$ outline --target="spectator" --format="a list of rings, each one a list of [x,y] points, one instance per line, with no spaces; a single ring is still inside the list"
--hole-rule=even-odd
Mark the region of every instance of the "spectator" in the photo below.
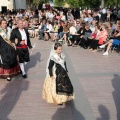
[[[88,39],[90,42],[90,50],[92,50],[92,52],[96,52],[97,50],[99,40],[97,39],[99,34],[100,34],[100,26],[98,25],[96,25],[95,28],[94,34],[93,32],[92,34]]]
[[[96,24],[96,21],[94,20],[92,20],[92,22],[90,26],[90,28],[92,32],[93,33],[94,33]]]
[[[102,22],[104,23],[106,19],[106,14],[107,12],[105,8],[103,8],[102,11]]]
[[[100,45],[104,44],[108,36],[107,29],[106,31],[105,25],[102,24],[101,26],[100,33],[97,37],[96,39],[99,40],[98,44]]]
[[[99,15],[98,17],[97,12],[94,12],[93,16],[93,20],[97,21],[95,22],[98,23],[99,23]]]
[[[53,29],[50,33],[51,39],[51,41],[55,41],[57,37],[58,33],[58,27],[59,29],[58,22],[56,22],[53,27]]]
[[[47,24],[46,26],[46,21],[44,19],[43,24],[41,28],[39,33],[40,35],[40,39],[44,39],[44,35],[43,37],[44,33],[45,29],[46,31]]]
[[[52,26],[50,21],[47,22],[46,30],[44,31],[45,37],[45,41],[46,41],[50,40],[48,39],[51,38],[50,35],[51,30],[52,32]]]
[[[13,22],[12,17],[9,17],[7,26],[8,26],[12,29]]]
[[[74,27],[74,23],[71,23],[70,26],[69,30],[70,36],[69,42],[69,46],[71,46],[75,47],[76,46],[75,43],[76,45],[75,40],[75,36],[77,32],[76,28]]]
[[[62,21],[59,25],[58,23],[59,26],[58,31],[58,38],[56,39],[61,39],[63,36],[63,28]]]
[[[90,28],[90,25],[87,23],[86,22],[84,35],[80,36],[81,41],[80,45],[85,49],[87,49],[88,45],[87,40],[87,38],[91,36],[92,32]]]
[[[93,19],[90,13],[88,15],[88,23],[91,24],[93,20]]]
[[[107,49],[105,53],[102,54],[104,55],[108,55],[108,53],[112,45],[120,45],[120,28],[119,28],[117,33],[116,34],[113,39],[109,40],[108,42],[103,45],[99,46],[101,48],[105,48],[106,45],[107,47]]]
[[[109,23],[110,19],[111,12],[109,8],[107,11],[107,20]]]

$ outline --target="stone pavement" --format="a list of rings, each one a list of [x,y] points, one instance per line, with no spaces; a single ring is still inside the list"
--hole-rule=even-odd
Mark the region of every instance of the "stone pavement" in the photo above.
[[[53,43],[49,42],[41,41],[33,38],[32,43],[35,47],[33,51],[31,56],[31,60],[26,66],[26,70],[28,74],[28,79],[23,79],[20,74],[10,82],[8,82],[4,79],[0,79],[0,120],[120,120],[120,63],[119,65],[120,56],[116,52],[112,53],[108,56],[102,56],[102,52],[93,53],[87,50],[85,50],[79,47],[74,48],[65,46],[63,47],[63,51],[66,56],[67,65],[72,84],[73,84],[75,92],[75,100],[66,104],[62,106],[51,104],[46,103],[46,101],[42,99],[42,89],[46,73],[45,72],[47,60],[49,55],[50,49]]]

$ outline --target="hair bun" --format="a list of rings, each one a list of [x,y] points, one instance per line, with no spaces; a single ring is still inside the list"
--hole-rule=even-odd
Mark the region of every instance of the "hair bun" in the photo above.
[[[54,48],[54,50],[57,50],[58,47],[62,47],[62,44],[58,43],[55,43]]]

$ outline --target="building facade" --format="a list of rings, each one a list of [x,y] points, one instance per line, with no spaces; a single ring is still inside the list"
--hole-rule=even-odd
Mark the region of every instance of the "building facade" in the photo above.
[[[26,0],[0,0],[0,11],[6,11],[8,8],[9,10],[16,9],[26,9],[27,5],[26,4]]]

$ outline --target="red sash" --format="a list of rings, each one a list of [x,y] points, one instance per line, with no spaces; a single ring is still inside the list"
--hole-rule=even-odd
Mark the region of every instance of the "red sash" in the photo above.
[[[15,47],[17,48],[21,48],[22,49],[27,48],[27,45],[25,44],[25,40],[21,40],[24,41],[24,45],[18,46]]]

